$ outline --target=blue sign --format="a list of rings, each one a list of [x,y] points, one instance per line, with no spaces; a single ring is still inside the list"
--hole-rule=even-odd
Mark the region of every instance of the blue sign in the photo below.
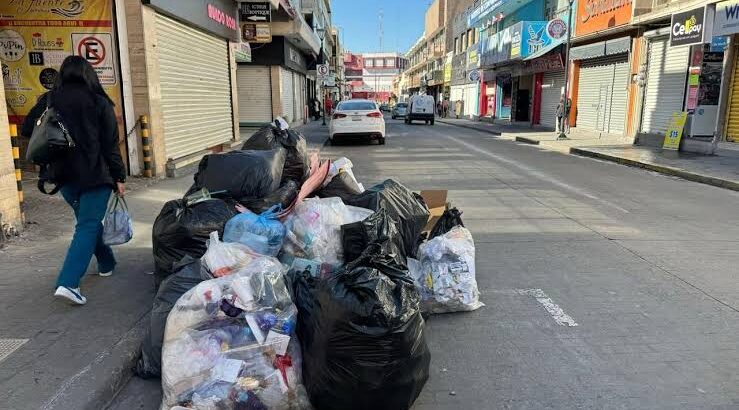
[[[487,0],[478,7],[471,12],[467,19],[467,23],[468,27],[472,27],[479,21],[486,17],[489,13],[494,11],[500,7],[508,1],[506,0]]]
[[[712,39],[710,46],[710,51],[713,52],[721,52],[725,51],[725,50],[728,45],[728,37],[726,36],[713,36]]]

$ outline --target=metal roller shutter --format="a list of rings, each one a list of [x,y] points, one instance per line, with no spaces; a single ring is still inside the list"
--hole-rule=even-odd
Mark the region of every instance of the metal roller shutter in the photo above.
[[[739,64],[737,64],[739,57],[735,57],[732,80],[731,82],[729,99],[728,104],[729,105],[726,123],[726,140],[729,142],[734,142],[739,143]],[[739,48],[738,46],[735,52],[735,56],[739,56]]]
[[[299,122],[303,122],[305,100],[304,95],[304,91],[305,77],[296,72],[293,72],[294,114],[294,120]]]
[[[233,126],[228,47],[227,41],[204,33],[157,13],[156,18],[157,48],[159,53],[159,63],[162,115],[164,126],[164,144],[167,158],[175,159],[233,140]]]
[[[683,108],[683,99],[687,74],[690,47],[669,47],[669,37],[662,37],[649,42],[648,59],[648,67],[642,114],[641,132],[659,134],[665,133],[673,112],[680,112]]]
[[[295,121],[294,110],[294,95],[293,72],[280,66],[281,88],[281,92],[282,114],[289,124]]]
[[[577,126],[581,128],[606,133],[623,134],[626,115],[628,70],[628,55],[619,55],[582,61],[580,72],[577,107]]]
[[[541,103],[541,110],[540,125],[556,128],[556,110],[563,92],[565,81],[564,71],[560,71],[556,72],[548,72],[544,73],[542,82]]]
[[[266,66],[239,65],[236,76],[237,80],[239,104],[239,121],[253,123],[268,123],[272,121],[272,109],[270,67]]]

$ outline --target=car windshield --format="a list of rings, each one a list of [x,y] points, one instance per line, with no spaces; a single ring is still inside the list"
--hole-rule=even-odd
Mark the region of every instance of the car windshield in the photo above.
[[[400,103],[395,107],[400,108],[407,108],[407,104],[405,103]]]
[[[376,106],[374,103],[365,101],[349,101],[340,103],[337,109],[340,110],[352,110],[356,111],[363,110],[375,110]]]

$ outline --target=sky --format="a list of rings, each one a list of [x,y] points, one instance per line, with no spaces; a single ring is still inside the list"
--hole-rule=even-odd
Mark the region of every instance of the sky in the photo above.
[[[423,32],[425,11],[432,2],[429,0],[332,0],[332,18],[334,26],[340,27],[342,34],[343,49],[357,53],[385,51],[407,51]],[[379,35],[379,15],[381,9],[384,15],[383,21],[384,35],[382,51],[380,50]]]

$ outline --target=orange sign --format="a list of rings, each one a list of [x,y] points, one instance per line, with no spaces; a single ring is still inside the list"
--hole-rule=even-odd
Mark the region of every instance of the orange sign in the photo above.
[[[630,23],[632,12],[632,0],[579,0],[577,3],[577,12],[575,28],[575,36],[581,36]]]

